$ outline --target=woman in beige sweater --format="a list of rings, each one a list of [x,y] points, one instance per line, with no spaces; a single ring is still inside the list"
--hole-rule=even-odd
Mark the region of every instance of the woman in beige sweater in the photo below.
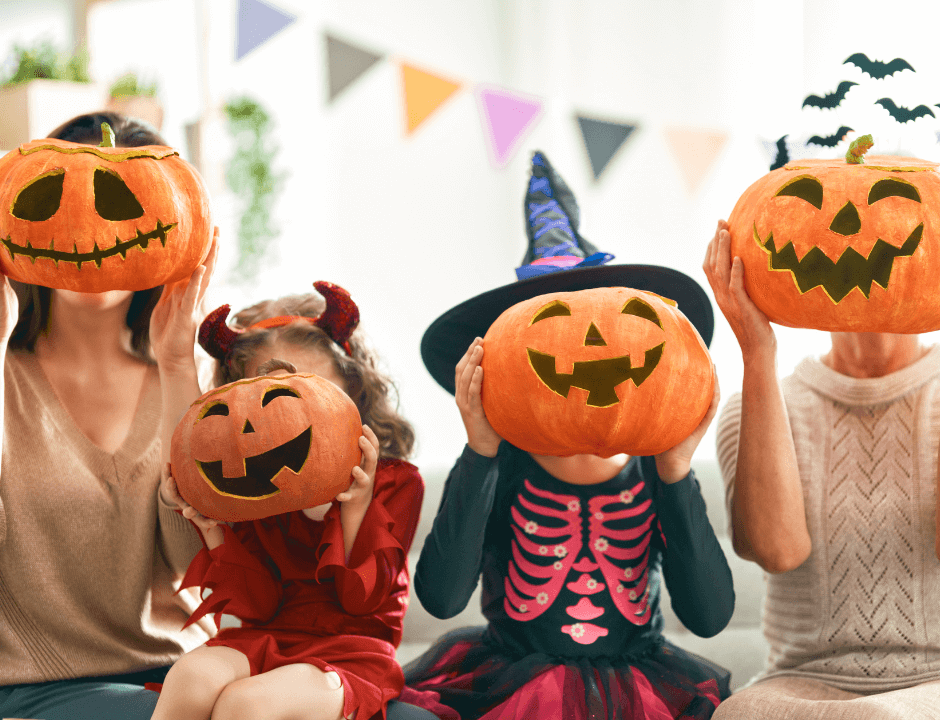
[[[161,401],[161,387],[175,371],[173,338],[180,330],[179,304],[158,303],[162,288],[137,292],[116,291],[90,294],[19,285],[15,294],[6,278],[0,277],[0,350],[5,353],[2,394],[3,445],[0,466],[0,717],[143,720],[150,717],[158,695],[142,688],[145,681],[160,681],[174,659],[208,639],[207,625],[180,629],[199,600],[174,592],[178,580],[201,545],[197,532],[159,492],[161,469],[161,408],[176,411]],[[166,144],[151,128],[113,113],[99,113],[74,119],[54,132],[52,137],[97,145],[103,120],[112,125],[118,146]],[[203,267],[194,273],[190,302],[204,292],[209,271]]]
[[[832,349],[821,358],[806,358],[782,384],[776,375],[776,340],[769,321],[746,294],[742,261],[731,257],[727,223],[720,222],[703,264],[718,304],[739,341],[744,361],[743,391],[728,400],[718,424],[718,456],[726,484],[734,550],[742,557],[757,563],[768,573],[762,624],[771,651],[764,672],[717,708],[715,720],[783,720],[793,718],[824,720],[925,720],[940,718],[940,564],[935,553],[938,432],[940,428],[940,348],[923,347],[918,336],[875,333],[832,333]]]

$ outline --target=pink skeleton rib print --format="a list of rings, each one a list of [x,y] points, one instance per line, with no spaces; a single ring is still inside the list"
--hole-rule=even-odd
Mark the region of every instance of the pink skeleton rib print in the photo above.
[[[610,622],[604,623],[604,614],[614,608],[633,625],[643,625],[650,619],[648,563],[653,532],[659,530],[651,499],[642,482],[617,494],[590,496],[584,508],[578,496],[557,493],[536,487],[526,478],[510,509],[513,536],[507,576],[504,581],[504,609],[512,619],[525,622],[538,618],[555,603],[564,588],[579,599],[565,608],[565,614],[575,621],[559,628],[576,642],[585,646],[608,634]]]

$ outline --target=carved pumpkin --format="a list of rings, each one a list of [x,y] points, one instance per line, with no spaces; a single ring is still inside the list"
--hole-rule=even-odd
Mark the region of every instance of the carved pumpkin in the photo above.
[[[206,256],[211,239],[211,222],[208,195],[200,175],[171,148],[161,146],[125,147],[97,147],[44,138],[25,144],[0,159],[0,270],[9,277],[27,283],[83,292],[145,289],[187,278]]]
[[[226,521],[250,520],[325,504],[350,486],[352,468],[362,460],[358,443],[362,430],[359,413],[351,399],[328,381],[314,375],[269,375],[237,381],[207,392],[192,405],[174,431],[171,449],[172,472],[183,498],[205,516]]]
[[[518,303],[507,310],[491,325],[484,339],[482,406],[490,423],[501,437],[522,449],[535,454],[564,456],[585,453],[608,457],[615,454],[652,455],[673,447],[698,426],[709,406],[714,391],[710,355],[695,329],[673,303],[652,293],[618,287],[546,294]]]
[[[940,248],[935,245],[940,227],[940,180],[935,163],[912,158],[868,155],[863,164],[849,164],[842,160],[797,160],[760,178],[740,197],[729,219],[733,255],[742,257],[747,293],[771,321],[784,325],[833,331],[915,333],[940,329],[940,304],[928,298],[940,275]]]

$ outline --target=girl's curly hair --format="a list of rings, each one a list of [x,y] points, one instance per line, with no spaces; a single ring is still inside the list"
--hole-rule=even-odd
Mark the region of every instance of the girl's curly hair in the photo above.
[[[296,321],[287,325],[273,328],[257,328],[238,334],[225,361],[218,363],[214,380],[217,386],[244,379],[249,362],[266,347],[281,341],[300,347],[319,350],[331,358],[337,373],[344,380],[348,394],[358,409],[363,423],[372,428],[380,441],[380,457],[407,459],[414,449],[415,435],[412,425],[398,412],[397,389],[392,380],[379,369],[378,357],[366,343],[361,330],[356,330],[349,339],[351,357],[319,327],[303,321]],[[294,315],[317,318],[326,307],[323,298],[315,294],[304,294],[263,301],[241,311],[233,317],[235,327],[244,329],[264,319],[285,315]]]

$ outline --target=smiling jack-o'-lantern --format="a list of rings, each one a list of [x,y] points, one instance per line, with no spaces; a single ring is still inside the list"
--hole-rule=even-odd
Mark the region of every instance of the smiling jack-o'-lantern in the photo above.
[[[490,423],[500,436],[529,453],[561,456],[588,453],[607,457],[624,452],[634,455],[652,455],[673,447],[695,430],[707,411],[714,391],[710,354],[693,326],[671,302],[652,293],[620,287],[607,287],[571,292],[560,292],[534,297],[510,307],[492,324],[484,339],[482,406]]]
[[[729,219],[733,255],[742,257],[747,293],[771,321],[784,325],[833,331],[915,333],[940,329],[940,304],[929,299],[940,273],[940,247],[936,246],[940,225],[940,178],[936,163],[905,157],[871,156],[858,165],[841,160],[797,160],[760,178],[740,197]]]
[[[351,399],[330,382],[315,375],[270,375],[240,380],[212,390],[194,402],[174,431],[171,449],[172,472],[183,498],[206,517],[228,521],[251,520],[322,505],[350,487],[352,468],[362,460],[358,442],[363,433],[359,413]]]
[[[34,140],[0,158],[0,270],[9,277],[27,283],[85,292],[101,292],[109,290],[141,290],[187,278],[204,259],[212,237],[208,193],[197,171],[170,147],[150,146],[130,148],[83,145],[55,139]]]

